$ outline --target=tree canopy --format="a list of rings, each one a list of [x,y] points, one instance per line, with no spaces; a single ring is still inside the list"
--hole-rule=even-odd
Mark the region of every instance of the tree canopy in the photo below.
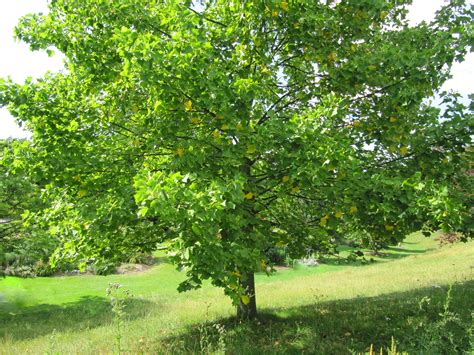
[[[472,7],[455,0],[440,9],[432,23],[409,27],[406,18],[408,1],[361,0],[325,1],[244,1],[210,0],[198,4],[190,1],[118,0],[53,0],[48,14],[28,15],[21,20],[15,33],[34,50],[60,50],[65,56],[65,71],[21,84],[6,80],[0,82],[0,100],[34,135],[26,157],[31,173],[48,181],[45,192],[53,202],[41,215],[63,243],[54,260],[77,258],[89,263],[109,259],[129,249],[151,250],[159,246],[168,247],[175,263],[188,275],[179,290],[197,288],[205,278],[224,290],[244,312],[255,313],[253,272],[269,265],[264,249],[284,245],[295,258],[313,251],[330,252],[334,246],[334,233],[359,229],[393,243],[412,231],[442,229],[472,233],[468,171],[473,111],[462,103],[457,94],[440,93],[440,87],[449,77],[452,64],[463,59],[472,44]],[[429,102],[437,94],[442,105]]]

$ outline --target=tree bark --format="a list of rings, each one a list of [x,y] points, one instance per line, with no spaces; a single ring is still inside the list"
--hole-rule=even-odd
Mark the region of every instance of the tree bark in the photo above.
[[[248,320],[256,318],[257,315],[256,300],[255,286],[254,273],[250,272],[245,275],[245,279],[241,281],[241,285],[246,289],[246,294],[250,301],[246,304],[240,300],[240,304],[237,307],[237,317],[242,320]]]
[[[245,294],[248,298],[249,303],[245,303],[241,300],[239,305],[237,307],[237,318],[244,320],[248,320],[256,318],[257,314],[255,288],[254,271],[244,274],[241,280],[241,285],[245,290]],[[253,183],[253,179],[251,175],[251,167],[253,163],[249,158],[245,158],[245,162],[241,165],[240,169],[242,173],[246,175],[248,179],[248,183],[247,188],[252,188]],[[247,206],[252,211],[254,207],[254,203],[253,200],[249,200],[245,202]],[[249,225],[247,225],[244,231],[249,232],[253,228]],[[248,191],[252,191],[251,189]]]

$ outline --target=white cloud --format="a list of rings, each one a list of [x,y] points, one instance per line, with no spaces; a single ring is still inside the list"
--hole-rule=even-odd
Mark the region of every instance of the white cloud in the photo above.
[[[47,12],[47,0],[30,1],[26,0],[4,1],[0,14],[0,54],[0,77],[6,77],[10,75],[14,81],[21,82],[30,76],[36,78],[42,76],[47,70],[58,71],[62,66],[62,58],[59,54],[49,58],[45,52],[31,52],[26,44],[13,40],[13,29],[17,23],[19,18],[29,13],[42,12]],[[443,86],[444,90],[455,90],[460,92],[464,95],[474,92],[474,78],[473,74],[474,62],[474,54],[470,53],[466,58],[466,62],[454,64],[452,71],[453,78]],[[434,12],[444,4],[446,0],[414,0],[408,17],[411,24],[415,24],[423,21],[431,21],[434,17]],[[0,112],[0,138],[15,137],[27,137],[31,135],[20,128],[4,107]]]

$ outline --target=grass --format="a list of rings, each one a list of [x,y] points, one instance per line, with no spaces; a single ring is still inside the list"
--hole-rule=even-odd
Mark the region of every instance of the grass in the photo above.
[[[0,354],[36,353],[111,353],[114,348],[113,314],[105,293],[109,283],[120,283],[133,294],[133,298],[126,303],[122,347],[132,353],[200,353],[223,347],[230,353],[298,353],[337,354],[366,352],[371,344],[378,348],[383,345],[390,345],[392,335],[397,341],[399,350],[418,353],[414,331],[422,324],[431,324],[439,318],[448,285],[453,284],[451,309],[460,315],[462,322],[470,322],[470,313],[474,308],[474,242],[439,248],[434,241],[417,234],[409,237],[402,247],[382,251],[386,256],[366,265],[329,262],[314,268],[304,267],[279,271],[273,276],[257,275],[257,302],[261,314],[258,320],[243,325],[233,318],[234,309],[222,292],[206,283],[202,289],[181,294],[175,290],[183,276],[170,265],[162,263],[140,274],[97,276],[93,275],[27,279],[8,277],[0,281]]]

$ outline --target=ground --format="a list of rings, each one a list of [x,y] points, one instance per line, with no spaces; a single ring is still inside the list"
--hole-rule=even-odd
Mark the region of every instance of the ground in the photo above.
[[[271,277],[261,274],[257,275],[257,302],[261,316],[254,322],[242,325],[233,318],[235,310],[222,291],[207,284],[200,290],[180,294],[175,290],[184,275],[165,262],[139,273],[104,276],[90,275],[27,279],[8,277],[0,281],[0,353],[13,354],[28,353],[111,353],[116,343],[117,330],[113,325],[113,314],[105,291],[110,283],[120,283],[134,295],[125,305],[126,318],[122,327],[122,348],[132,353],[199,353],[203,352],[254,353],[364,353],[373,344],[376,349],[390,345],[393,336],[400,351],[420,348],[425,329],[434,329],[431,325],[441,323],[448,287],[452,285],[450,311],[459,315],[461,324],[470,324],[470,311],[474,310],[474,242],[439,248],[436,241],[416,234],[409,237],[402,245],[384,250],[385,256],[369,264],[337,262],[334,258],[319,266],[280,270]]]

